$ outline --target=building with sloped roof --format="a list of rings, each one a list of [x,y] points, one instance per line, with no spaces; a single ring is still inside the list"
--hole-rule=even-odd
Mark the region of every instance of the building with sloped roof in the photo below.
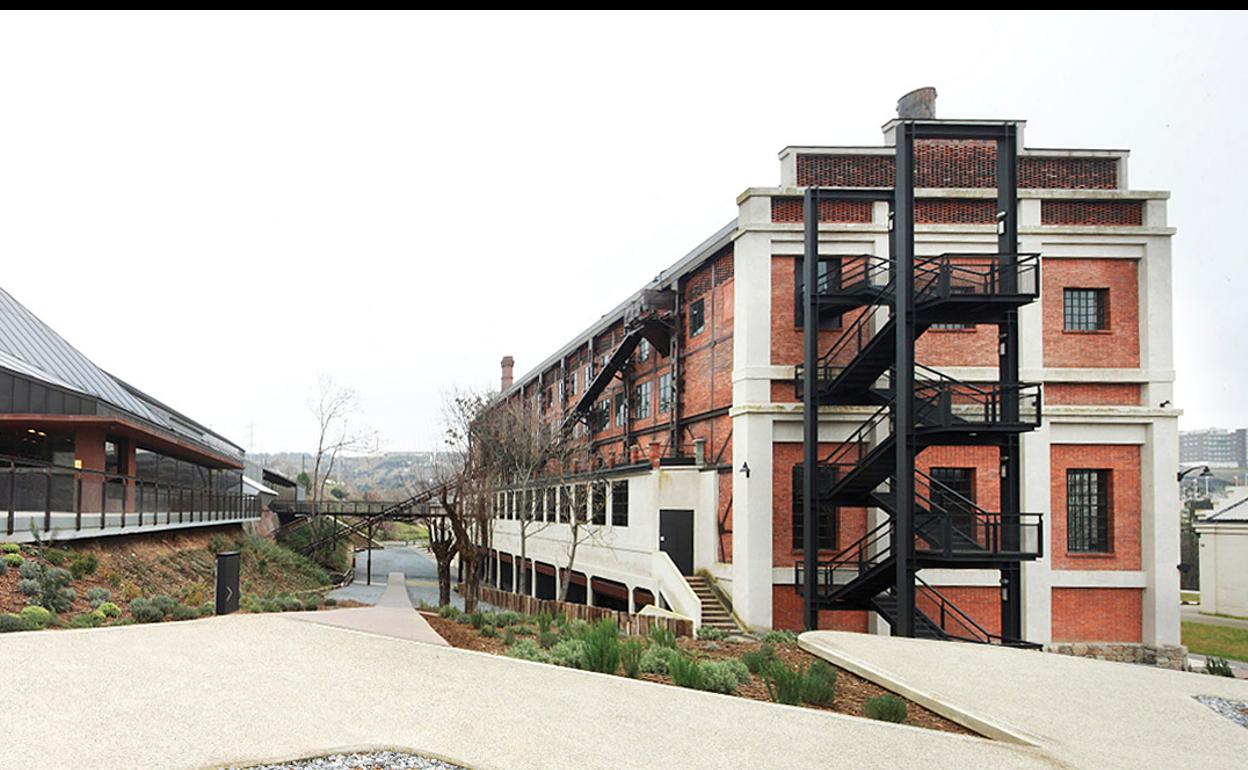
[[[243,448],[127,382],[101,369],[7,292],[0,289],[0,540],[67,539],[242,520],[258,515],[255,498],[242,494]]]

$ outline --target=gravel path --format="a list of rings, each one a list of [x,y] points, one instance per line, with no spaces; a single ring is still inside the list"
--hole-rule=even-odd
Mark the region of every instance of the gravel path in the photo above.
[[[1201,695],[1195,696],[1196,700],[1223,716],[1235,722],[1243,727],[1248,728],[1248,702],[1211,696]]]
[[[379,751],[363,753],[338,754],[283,763],[248,766],[245,770],[466,770],[461,766],[436,759],[413,754],[393,751]],[[243,770],[243,768],[230,766],[229,770]]]

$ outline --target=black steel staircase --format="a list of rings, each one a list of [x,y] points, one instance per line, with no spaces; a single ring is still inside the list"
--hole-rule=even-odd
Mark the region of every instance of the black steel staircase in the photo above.
[[[899,635],[1021,645],[1021,563],[1041,556],[1043,533],[1040,514],[1021,513],[1019,435],[1040,425],[1040,387],[1019,381],[1017,310],[1038,298],[1040,255],[1018,253],[1015,125],[1011,123],[949,123],[906,120],[897,127],[896,185],[892,191],[808,188],[804,207],[806,240],[803,270],[804,363],[797,368],[797,388],[804,405],[804,465],[819,472],[803,474],[804,555],[795,568],[795,588],[804,599],[807,628],[816,628],[818,609],[873,610]],[[931,138],[993,140],[997,149],[997,253],[950,253],[920,257],[914,254],[914,140]],[[820,275],[818,203],[826,199],[888,201],[892,217],[889,256],[840,257]],[[995,324],[1000,332],[997,382],[964,382],[915,362],[915,343],[933,324]],[[915,454],[935,445],[991,445],[999,448],[1002,493],[999,511],[989,511],[915,467]],[[923,568],[999,570],[1002,590],[1002,634],[991,634],[917,574]],[[883,515],[877,526],[830,558],[820,559],[815,549],[816,515],[841,507],[876,507]],[[824,458],[817,453],[819,408],[838,405],[877,406],[876,411]],[[820,351],[818,319],[839,315],[842,332]]]

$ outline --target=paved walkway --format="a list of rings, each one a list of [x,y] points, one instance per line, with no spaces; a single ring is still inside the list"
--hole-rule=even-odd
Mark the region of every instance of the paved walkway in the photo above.
[[[422,602],[430,606],[438,606],[438,590],[436,564],[430,555],[418,547],[393,544],[383,549],[373,549],[373,585],[367,585],[367,551],[359,551],[355,556],[356,578],[354,584],[332,591],[329,596],[341,600],[349,600],[367,604],[376,604],[384,592],[389,573],[394,572],[402,573],[412,605],[419,607]],[[463,610],[463,599],[452,590],[452,603]]]
[[[148,625],[0,635],[0,660],[22,662],[5,668],[4,691],[16,698],[5,712],[0,767],[196,769],[314,755],[336,750],[390,747],[441,755],[477,768],[678,768],[939,767],[1054,768],[1038,751],[975,738],[554,667],[293,620],[289,614],[257,614]]]
[[[1196,767],[1222,768],[1242,766],[1248,751],[1248,731],[1197,702],[1192,695],[1205,694],[1248,701],[1248,682],[1211,676],[1029,651],[966,644],[822,631],[803,634],[799,640],[804,648],[899,692],[903,692],[956,720],[998,732],[1002,738],[1033,744],[1064,765],[1089,768]]]
[[[1200,605],[1181,605],[1181,620],[1187,622],[1193,622],[1219,626],[1243,629],[1248,629],[1248,619],[1224,617],[1200,613]]]
[[[372,607],[355,608],[289,613],[287,617],[308,622],[373,633],[413,641],[445,646],[449,645],[413,607],[404,588],[403,573],[393,572],[388,575],[384,590],[376,605]]]

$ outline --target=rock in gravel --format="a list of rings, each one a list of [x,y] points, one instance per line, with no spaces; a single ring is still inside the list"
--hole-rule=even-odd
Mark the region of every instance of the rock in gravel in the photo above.
[[[346,754],[338,754],[286,762],[247,766],[230,766],[229,770],[466,770],[462,766],[429,757],[397,751],[377,751]]]

